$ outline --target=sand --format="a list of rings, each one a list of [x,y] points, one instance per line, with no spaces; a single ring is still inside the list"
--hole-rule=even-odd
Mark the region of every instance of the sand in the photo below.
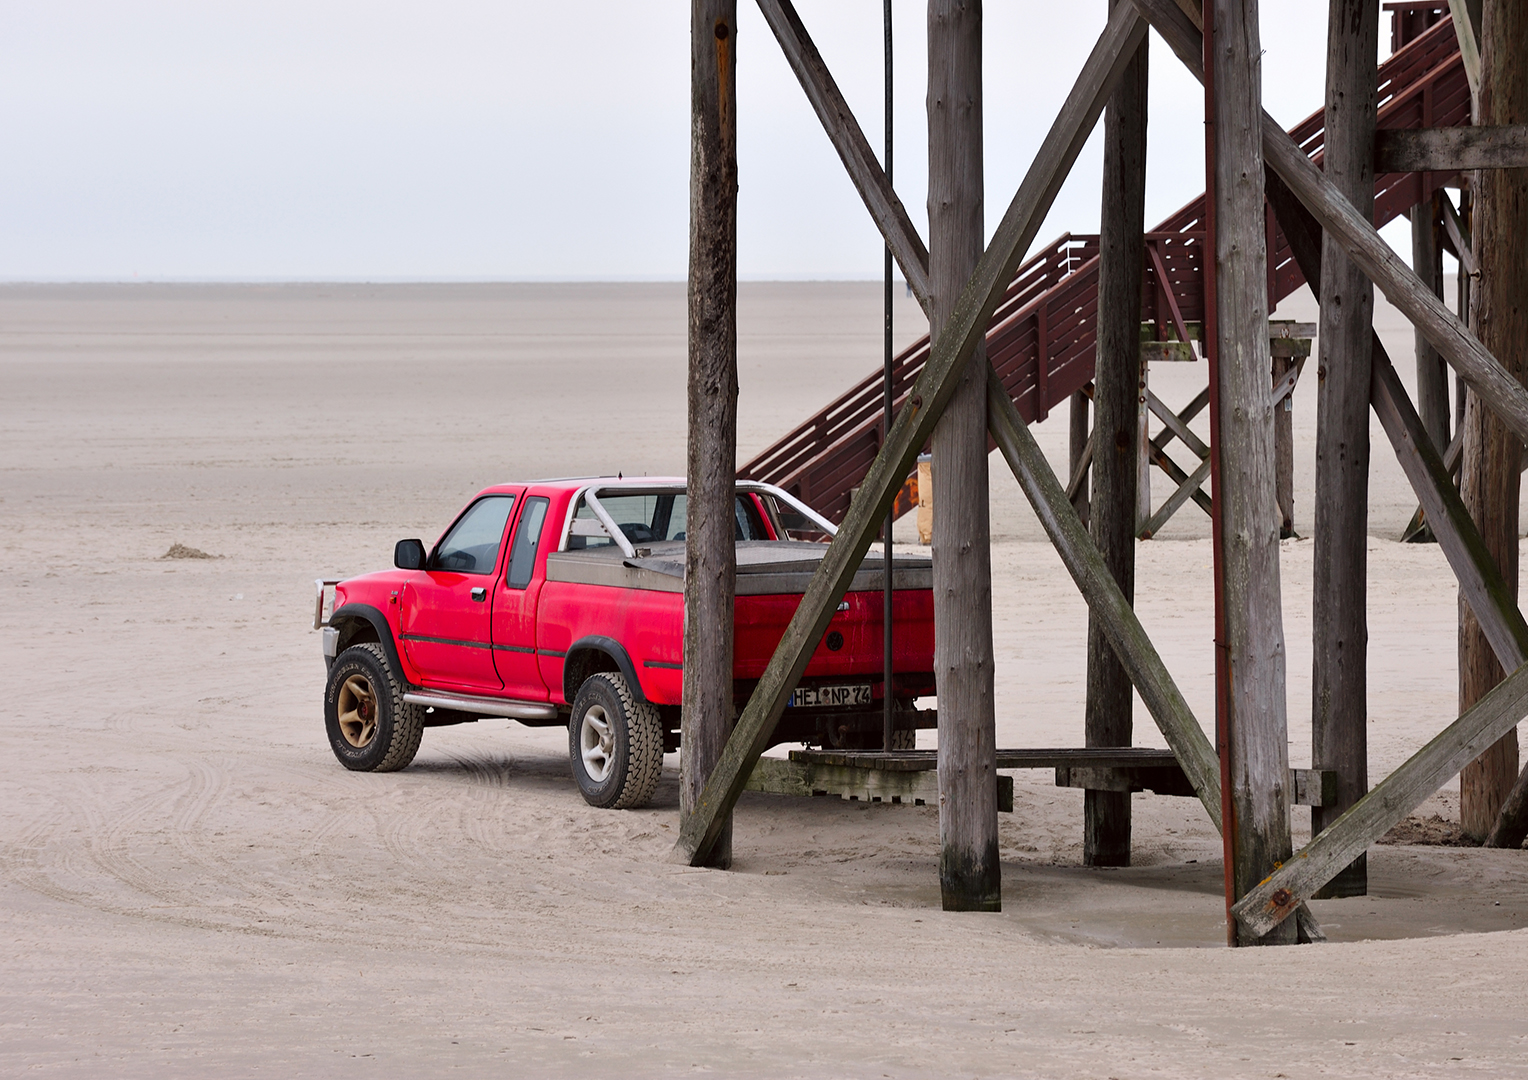
[[[494,481],[601,471],[676,472],[683,465],[683,286],[6,286],[0,298],[0,517],[8,570],[0,584],[0,656],[10,679],[0,734],[0,1073],[72,1076],[349,1075],[663,1076],[700,1071],[744,1076],[1402,1076],[1528,1073],[1522,997],[1528,960],[1528,853],[1397,843],[1373,849],[1370,897],[1313,904],[1333,942],[1283,950],[1225,950],[1218,841],[1193,800],[1136,796],[1135,867],[1104,872],[1081,869],[1081,796],[1038,772],[1018,774],[1015,813],[1001,816],[1004,913],[954,916],[939,911],[935,811],[749,795],[738,806],[735,871],[692,870],[664,862],[677,822],[677,755],[650,810],[595,812],[570,783],[563,734],[494,721],[428,732],[415,766],[387,777],[346,773],[325,746],[311,579],[384,567],[394,539],[435,535],[475,489]],[[1413,506],[1376,425],[1370,554],[1371,774],[1383,776],[1453,717],[1455,589],[1438,549],[1394,542]],[[1079,744],[1085,610],[998,458],[993,471],[1000,745]],[[762,448],[879,362],[879,287],[860,284],[757,284],[741,288],[742,457]],[[1139,611],[1202,722],[1212,719],[1208,523],[1190,506],[1139,552]],[[1310,541],[1283,545],[1292,762],[1309,761]],[[1296,392],[1299,531],[1308,533],[1314,379]],[[1199,365],[1160,366],[1153,386],[1179,406],[1204,383]],[[1411,332],[1385,309],[1381,328],[1404,372]],[[1065,454],[1065,411],[1036,431],[1055,462]],[[1419,815],[1457,821],[1457,794],[1446,788]],[[1139,742],[1163,745],[1144,710],[1136,709]],[[912,301],[900,297],[902,338],[918,333]],[[1309,318],[1308,296],[1279,313]]]

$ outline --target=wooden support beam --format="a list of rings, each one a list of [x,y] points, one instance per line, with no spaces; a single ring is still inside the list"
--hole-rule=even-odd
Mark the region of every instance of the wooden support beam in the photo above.
[[[1444,234],[1447,240],[1449,248],[1462,265],[1465,276],[1479,275],[1469,228],[1450,199],[1440,192],[1442,203]],[[1461,312],[1460,317],[1464,318],[1468,311]]]
[[[1089,520],[1089,493],[1087,484],[1094,448],[1094,438],[1089,429],[1089,395],[1080,389],[1072,394],[1070,400],[1069,459],[1067,494],[1080,519],[1086,524]]]
[[[1294,487],[1292,399],[1286,394],[1274,402],[1276,500],[1280,517],[1279,535],[1281,539],[1294,537]],[[1278,388],[1294,370],[1297,362],[1292,358],[1275,354],[1272,359],[1272,384]]]
[[[1227,680],[1220,727],[1227,900],[1243,896],[1291,853],[1287,782],[1287,710],[1270,376],[1265,203],[1262,165],[1260,44],[1258,0],[1213,0],[1204,7],[1211,77],[1206,120],[1211,127],[1210,198],[1215,327],[1210,379],[1215,389],[1213,447],[1218,460],[1214,492],[1217,513],[1215,559],[1219,587],[1222,677]],[[1231,934],[1233,945],[1295,943],[1294,927],[1276,927],[1266,935]]]
[[[1171,319],[1180,341],[1187,344],[1190,339],[1190,334],[1171,286],[1171,280],[1157,242],[1151,243],[1147,247],[1160,290],[1167,303]]]
[[[1070,473],[1066,492],[1076,509],[1080,501],[1085,508],[1088,479],[1094,448],[1094,436],[1090,433],[1087,437],[1081,453],[1077,457]],[[1086,523],[1087,516],[1079,509],[1079,517]]]
[[[1180,483],[1178,487],[1155,513],[1144,523],[1139,534],[1141,539],[1149,539],[1156,535],[1165,524],[1181,507],[1185,502],[1199,493],[1203,484],[1210,479],[1211,463],[1207,456],[1192,474],[1188,474]]]
[[[1481,69],[1480,36],[1483,6],[1482,0],[1448,0],[1450,10],[1472,98],[1478,101],[1481,88]]]
[[[831,74],[790,0],[758,0],[758,5],[850,177],[891,250],[910,288],[925,306],[929,294],[927,250]]]
[[[1143,39],[1109,102],[1104,121],[1104,152],[1100,228],[1094,389],[1095,429],[1089,532],[1127,602],[1133,602],[1135,571],[1135,537],[1139,520],[1150,516],[1149,480],[1142,485],[1142,473],[1151,467],[1146,450],[1147,367],[1141,355],[1141,299],[1146,256],[1144,207],[1147,139],[1148,41]],[[1084,729],[1086,747],[1130,746],[1132,741],[1133,687],[1098,619],[1089,612]],[[1129,790],[1088,790],[1084,797],[1084,865],[1128,866],[1130,861],[1131,813]],[[1129,0],[1108,0],[1110,8],[1129,4]]]
[[[1271,116],[1264,112],[1261,119],[1265,160],[1312,213],[1324,231],[1334,233],[1348,255],[1399,310],[1403,312],[1497,415],[1521,437],[1528,440],[1528,392],[1452,312],[1448,311],[1320,171]],[[1197,30],[1173,0],[1132,0],[1195,76],[1203,79],[1202,40]]]
[[[1185,418],[1181,418],[1147,388],[1147,403],[1149,408],[1162,422],[1171,435],[1183,442],[1188,449],[1201,459],[1209,457],[1209,447],[1188,428]]]
[[[1528,382],[1528,169],[1478,171],[1472,178],[1474,209],[1472,240],[1479,278],[1471,326],[1482,342],[1520,383]],[[1522,439],[1508,428],[1472,394],[1466,405],[1460,492],[1516,599],[1518,589]],[[1484,125],[1528,123],[1528,7],[1519,0],[1489,0],[1480,25],[1481,82],[1476,101],[1479,122]],[[1465,832],[1483,840],[1491,833],[1520,770],[1517,731],[1512,731],[1460,772],[1460,821]],[[1459,706],[1463,712],[1512,668],[1498,663],[1473,612],[1461,608],[1458,640]]]
[[[1441,451],[1448,446],[1450,439],[1450,404],[1447,366],[1438,353],[1420,332],[1414,332],[1418,395],[1417,406],[1425,427],[1436,448]],[[1447,198],[1441,191],[1411,209],[1412,241],[1412,265],[1423,285],[1442,301],[1444,285],[1440,233],[1443,227],[1441,203]]]
[[[1519,775],[1503,804],[1499,814],[1484,842],[1484,846],[1515,849],[1522,847],[1528,835],[1528,767]]]
[[[1423,507],[1424,513],[1459,582],[1461,595],[1478,622],[1494,656],[1504,669],[1514,670],[1528,660],[1528,628],[1507,581],[1490,552],[1451,479],[1446,464],[1435,448],[1376,334],[1372,342],[1373,364],[1372,404]]]
[[[736,560],[734,509],[738,378],[736,358],[736,76],[735,72],[736,0],[691,0],[692,133],[688,313],[688,406],[684,669],[681,772],[681,828],[696,815],[702,791],[730,735],[734,709],[732,689]],[[718,823],[716,839],[706,855],[706,864],[726,868],[731,862],[731,815]]]
[[[930,444],[936,481],[936,507],[932,530],[936,692],[939,700],[940,879],[943,908],[948,911],[1001,911],[1001,871],[994,781],[995,721],[988,457],[985,424],[988,368],[984,340],[978,340],[955,380],[955,388],[934,429]],[[984,234],[982,111],[982,10],[980,0],[928,0],[928,191],[931,346],[937,348],[966,282],[981,256]],[[1042,373],[1047,361],[1043,344],[1039,353]]]
[[[756,760],[767,745],[787,701],[909,472],[978,343],[983,341],[988,323],[1127,62],[1147,30],[1133,10],[1120,6],[1113,13],[974,272],[840,526],[738,722],[689,819],[682,823],[673,858],[698,866],[709,856]]]
[[[1446,173],[1487,169],[1528,168],[1528,125],[1511,124],[1507,125],[1384,130],[1376,132],[1373,161],[1375,173],[1434,171]]]
[[[1286,371],[1274,384],[1272,390],[1272,403],[1277,406],[1292,393],[1298,381],[1303,369],[1303,363],[1298,358],[1293,367]]]
[[[1338,801],[1313,811],[1312,830],[1317,833],[1367,792],[1367,523],[1370,452],[1369,417],[1373,324],[1373,286],[1330,234],[1325,235],[1321,253],[1318,405],[1313,513],[1313,576],[1312,763],[1340,774]],[[1364,220],[1372,223],[1373,215],[1379,0],[1329,0],[1326,76],[1324,175]],[[1367,894],[1367,857],[1361,857],[1324,887],[1322,898]]]
[[[1420,805],[1470,761],[1528,716],[1528,665],[1517,670],[1382,781],[1363,798],[1234,905],[1231,913],[1248,934],[1265,934],[1291,913],[1295,906],[1312,897],[1320,887]]]
[[[1165,451],[1159,448],[1154,440],[1151,447],[1152,462],[1162,469],[1173,482],[1179,486],[1179,490],[1190,481],[1190,475],[1168,456]],[[1210,497],[1206,495],[1196,486],[1189,486],[1189,496],[1200,508],[1213,517],[1213,503]],[[1142,535],[1142,539],[1148,538]]]

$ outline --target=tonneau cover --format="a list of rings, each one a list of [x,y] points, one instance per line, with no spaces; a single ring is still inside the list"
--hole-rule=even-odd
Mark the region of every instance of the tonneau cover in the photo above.
[[[639,546],[637,558],[625,559],[618,547],[604,546],[587,550],[551,553],[547,560],[547,580],[655,591],[683,592],[685,545],[681,540]],[[737,595],[803,594],[827,549],[826,544],[803,541],[745,541],[737,543]],[[932,588],[932,562],[927,556],[894,554],[893,588],[900,590]],[[870,553],[850,584],[850,591],[882,591],[883,567],[880,552]]]

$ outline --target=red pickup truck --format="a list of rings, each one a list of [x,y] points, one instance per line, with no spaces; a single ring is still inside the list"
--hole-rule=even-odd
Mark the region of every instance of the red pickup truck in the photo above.
[[[500,716],[534,726],[567,726],[572,772],[587,802],[602,807],[635,807],[647,803],[660,776],[663,754],[678,749],[682,696],[685,488],[683,479],[588,478],[492,486],[476,496],[428,551],[419,539],[397,542],[394,569],[319,585],[316,615],[328,669],[324,706],[328,738],[338,761],[353,771],[396,771],[413,761],[425,728]],[[778,643],[827,545],[791,534],[830,535],[835,527],[789,494],[765,484],[738,482],[735,506],[738,563],[733,694],[741,710]],[[774,740],[848,748],[880,748],[883,738],[883,573],[880,557],[869,558],[857,574],[778,724]],[[915,728],[935,726],[935,713],[914,708],[914,698],[934,693],[931,565],[926,558],[899,556],[893,572],[894,659],[892,685],[898,745],[911,746]],[[333,586],[332,613],[325,618],[329,585]]]

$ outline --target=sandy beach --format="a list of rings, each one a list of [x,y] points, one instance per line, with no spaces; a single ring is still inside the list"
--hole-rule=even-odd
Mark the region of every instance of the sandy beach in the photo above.
[[[310,630],[313,580],[386,567],[396,538],[436,535],[484,484],[557,475],[683,471],[685,423],[685,285],[0,286],[0,536],[0,656],[9,681],[0,729],[0,1074],[58,1076],[672,1076],[1380,1077],[1528,1074],[1528,1023],[1520,1000],[1528,961],[1528,853],[1397,843],[1370,852],[1372,896],[1312,903],[1330,943],[1275,950],[1225,949],[1219,840],[1195,800],[1136,795],[1132,868],[1082,868],[1081,795],[1040,772],[1017,773],[1014,813],[1000,816],[1005,910],[998,916],[940,911],[936,810],[747,794],[738,806],[733,872],[688,869],[665,862],[678,821],[677,755],[670,755],[654,806],[624,813],[590,809],[569,778],[565,733],[494,721],[428,731],[415,765],[395,775],[347,773],[325,744],[319,636]],[[1438,547],[1396,542],[1415,504],[1375,422],[1369,532],[1370,775],[1381,778],[1455,717],[1456,587]],[[991,459],[999,746],[1081,745],[1086,610],[999,457]],[[759,283],[740,286],[740,459],[749,458],[880,363],[880,285],[873,283]],[[1137,609],[1202,724],[1213,727],[1209,519],[1191,504],[1139,551]],[[1311,541],[1289,540],[1282,556],[1292,764],[1309,764]],[[1295,394],[1297,532],[1309,536],[1316,384],[1313,364]],[[1155,391],[1179,407],[1205,384],[1200,363],[1154,369]],[[1383,304],[1376,323],[1405,378],[1413,365],[1411,328]],[[1065,462],[1065,409],[1034,430],[1055,465]],[[898,292],[901,342],[924,332],[915,303]],[[1418,812],[1457,821],[1456,784]],[[1138,703],[1137,742],[1166,745]],[[1277,317],[1315,318],[1303,291]],[[1309,811],[1295,809],[1296,843],[1309,835]],[[177,543],[214,557],[164,558]]]

